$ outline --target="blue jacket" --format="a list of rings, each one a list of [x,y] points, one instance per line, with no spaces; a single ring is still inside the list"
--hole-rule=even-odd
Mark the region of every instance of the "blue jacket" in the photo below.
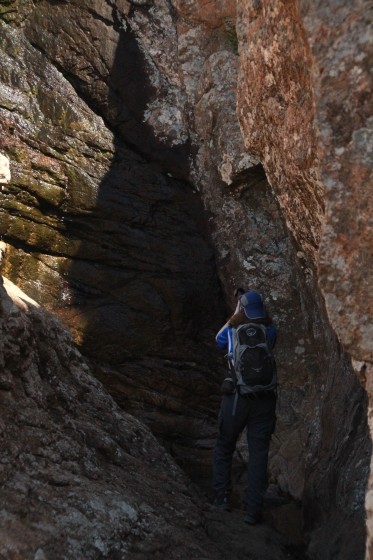
[[[221,329],[216,336],[217,345],[221,349],[228,348],[228,355],[232,360],[233,356],[232,348],[233,350],[232,337],[232,327],[226,326]],[[267,333],[269,341],[271,343],[272,349],[275,345],[277,333],[275,326],[271,324],[271,325],[267,326]]]

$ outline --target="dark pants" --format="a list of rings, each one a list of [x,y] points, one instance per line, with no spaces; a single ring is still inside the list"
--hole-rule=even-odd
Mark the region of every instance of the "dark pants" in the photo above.
[[[235,404],[236,395],[224,395],[219,414],[219,429],[214,452],[213,473],[213,487],[217,498],[231,492],[231,477],[232,459],[238,437],[245,427],[247,428],[247,439],[249,455],[249,459],[247,471],[246,510],[250,515],[256,516],[260,514],[267,483],[267,470],[270,439],[275,427],[276,394],[272,392],[259,396],[238,396]]]

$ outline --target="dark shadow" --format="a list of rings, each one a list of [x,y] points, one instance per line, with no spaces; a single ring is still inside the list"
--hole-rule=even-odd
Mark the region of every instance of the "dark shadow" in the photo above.
[[[106,100],[94,95],[91,85],[65,69],[61,69],[78,93],[95,112],[102,116],[115,138],[115,154],[109,170],[101,181],[94,210],[87,215],[77,215],[65,208],[64,220],[69,238],[80,242],[80,248],[65,276],[74,295],[69,307],[64,306],[58,313],[68,323],[86,356],[91,359],[95,372],[121,406],[145,422],[181,464],[202,464],[209,469],[211,449],[215,434],[219,384],[222,377],[222,359],[215,349],[215,333],[225,319],[225,305],[215,268],[214,253],[210,243],[201,200],[188,179],[191,148],[190,142],[174,147],[159,142],[150,127],[143,122],[145,109],[157,94],[149,79],[149,69],[139,44],[129,25],[123,26],[114,12],[114,21],[119,37],[114,63],[107,78],[110,94]]]

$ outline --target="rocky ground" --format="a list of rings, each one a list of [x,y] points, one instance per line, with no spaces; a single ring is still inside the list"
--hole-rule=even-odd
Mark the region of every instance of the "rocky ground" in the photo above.
[[[242,558],[246,560],[305,560],[306,556],[301,547],[299,547],[289,544],[289,540],[271,527],[266,520],[262,525],[252,526],[244,524],[242,520],[242,512],[232,512],[223,514],[214,511],[207,514],[207,523],[206,525],[207,533],[218,548],[224,559],[229,560],[238,559]]]

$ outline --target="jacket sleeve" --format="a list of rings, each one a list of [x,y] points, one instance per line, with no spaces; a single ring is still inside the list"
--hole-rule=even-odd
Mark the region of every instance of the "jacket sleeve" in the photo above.
[[[228,330],[229,328],[227,324],[225,324],[216,335],[216,339],[217,345],[220,349],[224,349],[228,344]]]

